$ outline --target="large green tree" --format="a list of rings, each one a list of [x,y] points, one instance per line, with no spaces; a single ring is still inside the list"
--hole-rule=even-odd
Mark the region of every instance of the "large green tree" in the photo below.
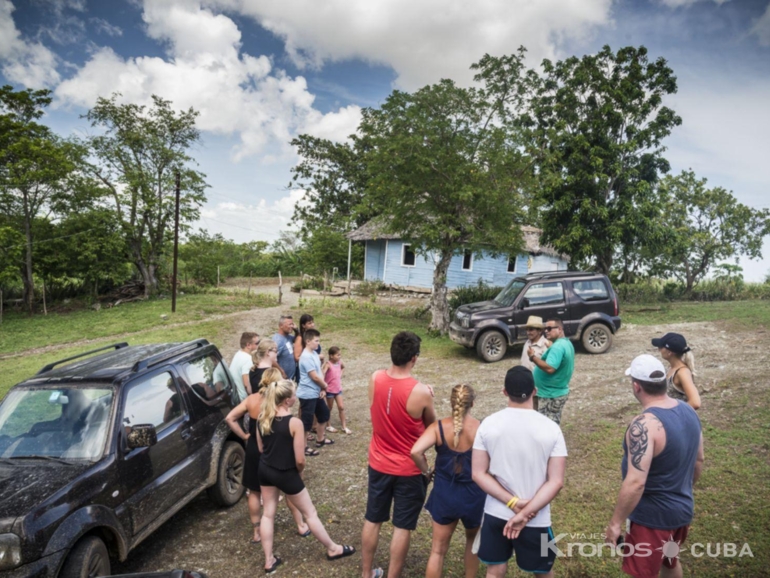
[[[522,152],[522,143],[503,121],[500,104],[505,94],[490,94],[482,88],[461,88],[448,79],[412,93],[394,91],[378,109],[365,109],[359,130],[369,148],[365,155],[366,185],[362,209],[377,215],[385,231],[397,234],[434,263],[431,329],[443,333],[449,329],[446,276],[452,256],[464,251],[500,253],[516,252],[522,247],[521,225],[527,205],[521,192],[529,188],[533,162]]]
[[[753,259],[760,259],[763,240],[770,232],[770,210],[751,208],[738,202],[730,192],[721,187],[708,188],[706,178],[698,179],[693,171],[685,171],[676,176],[668,175],[661,180],[659,188],[665,207],[662,223],[667,232],[665,247],[654,256],[654,271],[660,274],[673,276],[685,283],[687,294],[720,261],[743,255]]]
[[[488,84],[499,91],[507,91],[520,105],[523,94],[525,103],[517,120],[528,133],[527,147],[538,159],[539,186],[536,192],[544,241],[571,257],[573,264],[589,263],[600,271],[608,274],[618,256],[624,257],[623,248],[654,244],[662,239],[655,227],[660,210],[655,191],[655,184],[661,174],[669,170],[662,142],[681,121],[673,110],[664,105],[664,97],[677,91],[676,78],[664,58],[649,61],[647,48],[626,47],[614,52],[606,46],[596,54],[553,62],[544,59],[541,71],[520,75],[519,62],[511,57],[495,58],[486,55],[475,67]]]
[[[51,101],[50,90],[34,90],[14,91],[12,87],[7,85],[0,88],[0,210],[6,221],[23,233],[25,242],[23,258],[19,265],[24,291],[24,301],[29,313],[33,312],[34,301],[33,252],[34,240],[33,222],[43,216],[47,216],[57,202],[67,196],[70,190],[70,178],[81,164],[84,152],[78,144],[60,139],[44,125],[37,122],[42,116],[45,108]]]
[[[135,265],[144,283],[146,296],[158,290],[158,270],[163,253],[170,238],[174,219],[175,197],[175,173],[179,172],[181,180],[180,218],[183,226],[198,217],[200,205],[205,201],[205,175],[194,169],[190,149],[198,143],[200,134],[194,123],[198,113],[191,108],[185,111],[176,112],[169,101],[153,95],[152,106],[119,103],[117,93],[108,98],[99,98],[94,106],[85,116],[100,133],[89,140],[93,161],[91,168],[92,174],[108,189],[111,203],[120,221],[125,236],[128,260]]]

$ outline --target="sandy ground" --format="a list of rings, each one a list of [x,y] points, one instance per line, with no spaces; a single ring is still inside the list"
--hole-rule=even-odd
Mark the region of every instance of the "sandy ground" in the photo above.
[[[667,331],[683,332],[698,355],[698,384],[702,391],[704,409],[700,414],[716,425],[724,418],[717,400],[734,392],[738,383],[746,383],[760,375],[766,388],[767,377],[758,369],[770,367],[766,334],[754,332],[731,334],[708,322],[661,326],[626,326],[619,332],[609,353],[599,356],[578,353],[569,402],[566,406],[562,424],[589,424],[596,419],[615,421],[621,429],[627,421],[628,412],[636,403],[623,372],[635,354],[653,352],[649,340]],[[320,457],[310,458],[305,480],[313,500],[332,537],[339,542],[353,545],[360,550],[367,481],[367,449],[370,431],[366,399],[366,384],[371,371],[388,365],[388,351],[368,351],[342,333],[328,336],[344,349],[347,369],[343,381],[352,436],[335,435],[336,445],[324,449]],[[245,499],[231,509],[217,509],[204,495],[192,502],[129,555],[128,561],[115,567],[113,573],[166,570],[178,567],[203,571],[211,577],[244,578],[262,574],[264,560],[261,547],[249,544],[250,530]],[[497,364],[482,364],[472,353],[458,346],[458,358],[451,362],[421,357],[415,372],[417,377],[435,387],[437,412],[441,416],[449,415],[449,390],[458,382],[472,383],[479,393],[474,413],[480,419],[506,405],[500,392],[506,370],[518,362],[519,348]],[[314,539],[298,537],[286,507],[280,507],[276,527],[276,553],[286,561],[278,576],[360,576],[360,554],[340,562],[326,562],[322,546]],[[240,332],[253,329],[264,335],[272,335],[279,315],[297,302],[297,294],[287,293],[282,307],[253,311],[226,319],[232,326],[232,339],[220,345],[228,360],[237,349]],[[423,512],[403,576],[423,575],[429,549],[430,518]],[[387,523],[384,527],[376,562],[386,567],[389,532]],[[580,460],[591,448],[570,447],[570,459]],[[339,423],[333,412],[332,424]],[[619,468],[614,462],[607,467]]]

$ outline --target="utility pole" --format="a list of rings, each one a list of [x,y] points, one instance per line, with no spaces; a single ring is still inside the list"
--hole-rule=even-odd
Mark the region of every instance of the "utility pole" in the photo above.
[[[172,313],[175,313],[176,309],[177,285],[178,263],[178,247],[179,225],[180,197],[180,174],[177,170],[175,177],[175,220],[174,235],[173,258],[172,289]]]

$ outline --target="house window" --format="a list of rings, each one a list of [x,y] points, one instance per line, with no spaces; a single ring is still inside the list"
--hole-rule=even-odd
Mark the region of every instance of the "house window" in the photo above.
[[[414,267],[416,259],[415,254],[409,244],[404,244],[402,251],[402,266],[410,267]]]
[[[507,268],[507,272],[510,273],[516,273],[516,266],[517,256],[515,255],[511,255],[508,259]]]
[[[467,271],[472,271],[473,255],[471,251],[466,250],[463,255],[462,270]]]

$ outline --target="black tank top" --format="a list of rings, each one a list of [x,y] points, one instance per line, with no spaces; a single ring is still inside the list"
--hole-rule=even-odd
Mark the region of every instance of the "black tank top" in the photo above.
[[[282,470],[296,469],[296,462],[294,452],[294,442],[289,426],[292,415],[275,417],[272,423],[272,433],[262,437],[263,447],[262,462],[275,469]]]
[[[256,368],[249,371],[249,379],[252,393],[257,393],[260,388],[260,383],[263,375],[267,368]]]

